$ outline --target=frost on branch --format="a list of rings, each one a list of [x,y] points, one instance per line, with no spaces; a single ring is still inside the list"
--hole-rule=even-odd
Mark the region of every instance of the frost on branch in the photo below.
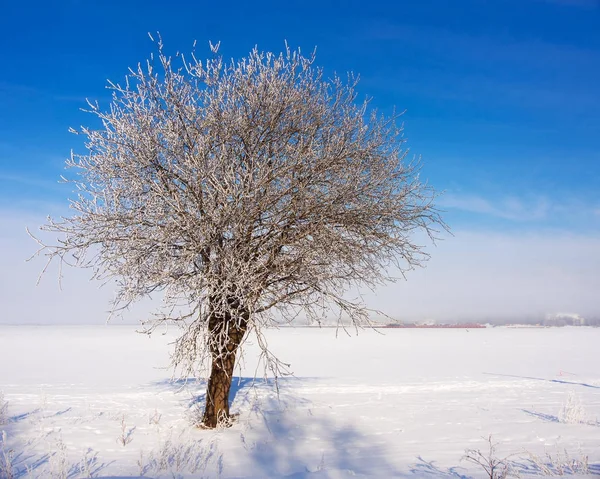
[[[279,55],[254,50],[240,61],[225,62],[216,54],[205,62],[181,55],[167,57],[159,39],[157,56],[129,72],[124,85],[109,83],[114,95],[107,110],[91,102],[89,112],[101,121],[100,129],[81,128],[88,152],[70,157],[67,164],[79,174],[73,182],[80,193],[71,203],[72,217],[49,221],[42,229],[61,235],[56,245],[42,244],[40,253],[77,266],[93,268],[95,279],[118,281],[117,309],[152,294],[161,294],[164,306],[147,325],[149,331],[163,322],[179,323],[183,331],[172,356],[183,375],[210,361],[211,369],[204,422],[212,428],[220,416],[229,417],[227,398],[238,348],[250,334],[256,335],[268,368],[279,375],[281,363],[269,353],[262,328],[291,321],[301,312],[316,323],[333,314],[356,326],[368,324],[368,310],[360,301],[346,298],[350,287],[373,287],[391,279],[387,273],[393,266],[403,273],[421,264],[427,257],[413,235],[423,231],[433,237],[436,227],[445,227],[433,205],[434,192],[418,180],[419,162],[408,159],[396,117],[384,118],[365,102],[357,102],[356,79],[326,78],[311,58],[289,49]]]

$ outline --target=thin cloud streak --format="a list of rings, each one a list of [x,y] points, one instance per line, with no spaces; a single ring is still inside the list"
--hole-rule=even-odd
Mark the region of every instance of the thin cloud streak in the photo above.
[[[17,183],[24,185],[30,186],[39,187],[50,190],[63,192],[65,191],[64,186],[61,186],[59,181],[38,178],[30,176],[21,175],[15,174],[8,174],[0,173],[0,182],[4,182]]]
[[[442,209],[449,211],[459,211],[503,219],[518,223],[533,222],[541,226],[547,223],[557,224],[561,222],[569,226],[575,223],[584,224],[589,227],[593,227],[599,216],[600,207],[593,202],[576,197],[567,197],[553,198],[541,195],[488,197],[475,194],[463,194],[450,192],[441,196],[437,202]]]
[[[551,203],[547,198],[541,197],[528,201],[512,196],[501,198],[494,201],[477,195],[462,195],[449,193],[441,197],[439,201],[440,207],[444,209],[451,209],[486,215],[509,220],[518,221],[539,221],[547,218],[552,207]]]

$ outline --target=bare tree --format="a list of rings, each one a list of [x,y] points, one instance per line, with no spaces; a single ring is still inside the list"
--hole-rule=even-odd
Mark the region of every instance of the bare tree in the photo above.
[[[118,281],[115,309],[159,291],[164,296],[161,309],[148,325],[148,331],[165,321],[180,323],[184,331],[174,346],[173,363],[189,374],[200,364],[211,364],[203,423],[208,428],[229,417],[228,397],[238,349],[250,333],[255,334],[266,364],[277,375],[281,364],[270,354],[262,332],[264,327],[292,320],[300,312],[316,322],[333,313],[355,325],[368,324],[369,311],[361,301],[347,298],[350,287],[373,287],[390,279],[388,271],[395,266],[403,273],[428,259],[413,234],[425,231],[431,238],[438,226],[445,227],[433,204],[434,192],[418,180],[419,161],[408,161],[396,115],[387,119],[371,109],[367,101],[356,103],[356,77],[327,79],[310,58],[288,48],[280,55],[255,50],[239,61],[224,62],[212,44],[213,58],[203,62],[183,55],[167,56],[158,40],[158,54],[129,72],[124,85],[108,83],[114,94],[107,110],[91,102],[89,111],[101,121],[99,129],[83,128],[78,132],[86,137],[86,155],[73,154],[66,164],[79,172],[73,181],[80,193],[71,203],[73,216],[49,221],[40,229],[61,235],[55,245],[41,244],[40,253],[73,265],[93,268],[95,278]]]

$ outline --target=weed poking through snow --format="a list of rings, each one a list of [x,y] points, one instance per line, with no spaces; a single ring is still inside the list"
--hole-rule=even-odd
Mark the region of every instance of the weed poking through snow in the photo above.
[[[75,474],[82,478],[91,478],[96,477],[98,461],[98,452],[94,452],[92,448],[88,448],[84,453],[79,463],[75,465],[72,469]],[[69,474],[70,477],[73,474]]]
[[[120,433],[116,440],[118,444],[122,445],[124,447],[133,441],[133,434],[136,428],[136,427],[129,428],[126,422],[125,414],[123,414],[120,421],[121,429]]]
[[[157,409],[155,409],[153,414],[152,415],[148,414],[148,422],[150,425],[154,425],[158,426],[162,417],[162,414],[158,413]]]

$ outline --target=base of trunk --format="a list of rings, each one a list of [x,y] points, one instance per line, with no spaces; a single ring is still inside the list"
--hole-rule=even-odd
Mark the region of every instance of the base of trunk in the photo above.
[[[196,426],[200,429],[206,430],[219,428],[228,428],[233,426],[238,420],[240,414],[234,413],[236,414],[231,414],[226,418],[221,415],[221,419],[220,419],[213,423],[213,422],[206,424],[204,419]]]
[[[223,364],[224,360],[220,359],[213,362],[210,376],[208,382],[205,408],[203,418],[201,424],[206,428],[213,428],[224,425],[230,422],[229,399],[229,393],[231,388],[233,367],[228,367],[230,364]]]

